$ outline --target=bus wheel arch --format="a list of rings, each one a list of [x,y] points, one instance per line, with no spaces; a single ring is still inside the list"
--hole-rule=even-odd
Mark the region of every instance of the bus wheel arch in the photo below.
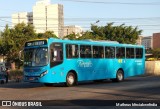
[[[120,82],[124,80],[124,70],[121,68],[119,68],[116,73],[116,78],[112,79],[110,79],[114,82]]]
[[[73,86],[77,85],[78,78],[77,74],[75,70],[71,70],[67,73],[66,80],[66,86],[70,87]]]
[[[121,68],[117,70],[116,77],[116,81],[119,82],[123,81],[124,79],[124,70]]]

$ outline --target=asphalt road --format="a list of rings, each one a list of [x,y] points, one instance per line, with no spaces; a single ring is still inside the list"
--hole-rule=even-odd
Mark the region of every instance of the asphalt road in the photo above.
[[[125,79],[125,81],[119,83],[115,83],[109,80],[108,80],[101,82],[95,82],[91,81],[83,82],[79,83],[79,85],[74,87],[66,87],[62,84],[55,84],[55,85],[51,87],[47,87],[40,83],[23,83],[25,82],[16,83],[0,84],[0,100],[82,100],[80,101],[87,100],[160,100],[160,77],[158,76],[143,76],[141,77],[133,77]]]

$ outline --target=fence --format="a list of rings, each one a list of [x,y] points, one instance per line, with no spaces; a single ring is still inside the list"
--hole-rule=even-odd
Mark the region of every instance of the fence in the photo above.
[[[145,73],[147,74],[156,75],[160,75],[160,61],[146,61],[145,65],[146,63]]]

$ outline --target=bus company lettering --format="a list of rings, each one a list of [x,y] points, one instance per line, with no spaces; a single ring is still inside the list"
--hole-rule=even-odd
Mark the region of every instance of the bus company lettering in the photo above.
[[[78,66],[81,67],[86,67],[84,68],[88,67],[92,67],[92,62],[90,61],[84,62],[83,60],[79,60],[78,62]]]

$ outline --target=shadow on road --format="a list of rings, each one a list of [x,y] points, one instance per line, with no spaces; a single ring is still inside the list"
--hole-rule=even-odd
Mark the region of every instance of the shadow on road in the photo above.
[[[12,88],[19,89],[30,88],[43,87],[43,84],[39,83],[29,83],[21,82],[17,83],[13,82],[15,83],[9,82],[11,83],[4,84],[0,84],[0,88]]]

